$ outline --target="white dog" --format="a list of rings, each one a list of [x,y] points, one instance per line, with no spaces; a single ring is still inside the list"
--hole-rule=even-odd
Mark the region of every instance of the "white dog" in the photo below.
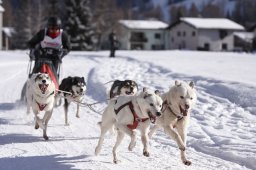
[[[148,134],[150,125],[150,121],[155,123],[156,116],[161,116],[162,101],[161,97],[157,94],[149,92],[144,89],[138,96],[120,96],[110,101],[102,116],[102,122],[99,123],[101,127],[101,134],[99,139],[98,144],[95,150],[95,154],[98,155],[100,152],[106,132],[114,125],[116,126],[118,134],[116,142],[113,148],[113,159],[114,163],[118,163],[116,151],[117,148],[120,144],[124,137],[125,133],[131,137],[131,141],[128,148],[131,151],[135,147],[136,141],[136,130],[139,130],[141,133],[141,137],[144,148],[143,151],[143,155],[149,157],[148,144]]]
[[[151,138],[153,134],[158,128],[163,127],[166,134],[167,134],[171,137],[176,141],[181,152],[181,158],[182,162],[186,165],[191,165],[191,161],[187,160],[185,152],[186,144],[187,130],[189,122],[190,116],[189,112],[195,102],[197,97],[196,95],[196,91],[194,87],[194,83],[192,81],[188,84],[184,82],[179,81],[175,81],[175,86],[174,86],[166,93],[165,93],[161,96],[164,102],[163,101],[163,106],[162,110],[163,116],[157,119],[156,124],[150,131],[149,136]]]
[[[55,86],[49,75],[46,73],[35,73],[37,74],[33,74],[31,78],[27,81],[26,93],[27,107],[27,112],[29,115],[31,106],[34,113],[35,119],[35,129],[38,129],[39,127],[43,129],[43,136],[45,140],[48,140],[47,131],[47,126],[50,119],[51,118],[55,100]],[[45,111],[45,113],[42,120],[38,115],[40,111]]]

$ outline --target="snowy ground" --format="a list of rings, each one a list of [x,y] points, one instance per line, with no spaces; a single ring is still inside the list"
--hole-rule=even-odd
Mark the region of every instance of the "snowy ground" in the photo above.
[[[103,102],[94,106],[94,110],[101,111],[106,105],[106,93],[111,84],[103,84],[111,80],[120,79],[132,79],[138,82],[140,91],[144,86],[164,92],[178,79],[187,81],[194,80],[198,94],[198,100],[194,109],[191,114],[191,123],[189,129],[187,155],[192,162],[192,166],[187,167],[180,162],[179,151],[175,143],[160,129],[150,142],[151,154],[149,158],[142,156],[142,145],[139,141],[133,153],[127,150],[129,140],[127,136],[119,148],[119,154],[122,162],[116,165],[112,163],[112,148],[115,140],[115,136],[107,135],[102,151],[99,156],[94,156],[94,151],[99,135],[99,128],[96,124],[101,119],[101,115],[85,107],[81,107],[81,119],[76,119],[75,114],[76,104],[72,104],[69,112],[70,126],[64,126],[64,115],[63,107],[55,108],[48,130],[50,141],[44,141],[42,137],[42,130],[34,130],[32,114],[27,117],[25,106],[19,102],[21,89],[27,77],[27,70],[28,58],[25,51],[16,51],[12,52],[0,52],[0,65],[1,75],[0,90],[1,94],[0,103],[0,170],[46,170],[87,169],[162,169],[217,170],[230,169],[235,170],[256,169],[256,92],[256,55],[250,54],[236,53],[173,51],[160,51],[156,52],[146,51],[117,51],[117,58],[112,59],[108,58],[108,52],[73,52],[63,60],[62,77],[71,76],[83,76],[87,79],[88,88],[84,102],[90,103],[97,102]]]

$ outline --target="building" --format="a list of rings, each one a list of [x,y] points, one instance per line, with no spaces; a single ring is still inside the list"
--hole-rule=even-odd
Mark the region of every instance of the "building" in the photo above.
[[[168,39],[166,42],[168,49],[184,49],[195,50],[218,51],[234,51],[234,38],[233,33],[236,31],[243,31],[246,29],[242,26],[228,19],[224,18],[181,18],[179,21],[169,26],[168,29],[169,30]]]
[[[237,51],[244,51],[249,52],[253,50],[253,45],[254,33],[252,32],[234,32],[234,50]]]
[[[2,4],[2,1],[0,0],[0,31],[1,29],[0,34],[0,50],[2,50],[2,40],[3,42],[2,38],[2,34],[3,20],[3,15],[4,9],[1,4]]]
[[[166,29],[169,25],[161,21],[153,20],[120,20],[118,24],[117,38],[118,38],[120,44],[120,48],[118,49],[127,50],[162,50],[166,49],[165,43],[166,39],[165,40],[166,34]]]

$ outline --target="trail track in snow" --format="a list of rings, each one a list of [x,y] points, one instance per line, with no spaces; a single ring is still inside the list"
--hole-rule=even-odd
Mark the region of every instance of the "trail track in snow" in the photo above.
[[[115,136],[107,135],[100,156],[94,156],[94,149],[97,143],[99,135],[99,128],[96,124],[100,120],[101,116],[85,107],[81,107],[81,119],[75,118],[76,105],[72,104],[69,111],[70,126],[64,126],[64,116],[62,107],[55,108],[52,119],[49,124],[48,133],[50,140],[46,142],[42,139],[42,130],[34,130],[32,114],[28,116],[25,115],[26,110],[24,106],[17,101],[20,96],[20,92],[23,84],[26,79],[26,68],[27,64],[25,59],[21,59],[16,63],[12,62],[17,60],[18,55],[11,56],[11,60],[0,66],[0,70],[6,70],[1,76],[4,81],[0,82],[1,93],[0,104],[0,130],[1,134],[0,139],[0,164],[7,169],[22,169],[80,169],[193,169],[197,170],[214,169],[253,169],[254,165],[250,162],[256,161],[252,154],[256,151],[255,143],[248,143],[243,133],[250,133],[252,137],[255,136],[256,131],[248,131],[247,123],[255,123],[255,116],[243,108],[229,101],[229,99],[214,95],[214,91],[209,91],[209,82],[216,83],[216,80],[200,77],[191,77],[181,74],[173,72],[169,69],[149,63],[142,62],[128,57],[121,57],[113,59],[98,55],[93,55],[87,56],[80,54],[74,54],[69,57],[65,58],[62,71],[62,77],[71,76],[84,76],[87,80],[88,90],[85,99],[86,102],[90,103],[99,101],[103,103],[94,106],[95,110],[102,110],[106,105],[107,92],[111,84],[103,84],[111,80],[120,79],[134,79],[139,85],[140,90],[144,87],[148,87],[152,89],[158,89],[163,92],[167,91],[170,86],[174,84],[174,80],[179,79],[188,81],[192,80],[196,82],[198,93],[198,100],[195,108],[191,114],[191,124],[189,129],[187,155],[189,159],[193,162],[192,166],[188,168],[181,163],[179,156],[179,151],[175,143],[160,129],[150,142],[151,148],[151,154],[150,158],[142,157],[142,145],[139,137],[136,147],[132,153],[127,150],[129,140],[127,136],[119,148],[119,153],[122,163],[117,165],[112,164],[112,149],[115,140]],[[228,146],[225,150],[225,145],[231,145],[237,150],[244,145],[250,146],[251,150],[243,149],[242,154],[251,156],[250,160],[241,160],[241,155],[233,155]],[[240,123],[244,129],[236,129],[236,123]],[[233,130],[230,132],[225,132],[225,126]],[[246,114],[246,118],[241,117]],[[16,165],[12,164],[15,160]]]

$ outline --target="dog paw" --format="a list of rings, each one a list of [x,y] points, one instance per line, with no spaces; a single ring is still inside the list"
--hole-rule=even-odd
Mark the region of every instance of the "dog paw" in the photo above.
[[[188,160],[184,160],[183,163],[188,166],[189,166],[193,163],[192,162]]]
[[[147,151],[143,151],[143,155],[147,157],[151,156],[149,155],[151,154]]]
[[[38,129],[39,127],[38,123],[35,123],[35,129]]]
[[[80,118],[80,116],[78,115],[75,116],[78,118]]]
[[[69,123],[65,123],[65,126],[69,126],[70,124]]]
[[[114,159],[113,162],[113,163],[117,164],[122,162],[119,160]]]
[[[45,130],[45,125],[44,125],[42,120],[40,118],[39,120],[38,118],[37,123],[41,129]]]
[[[184,152],[186,149],[185,147],[180,147],[180,149],[179,147],[180,151]]]
[[[98,156],[100,152],[101,149],[99,149],[101,148],[97,146],[95,149],[95,155]]]
[[[47,140],[50,138],[46,135],[43,135],[43,137],[46,141]]]

